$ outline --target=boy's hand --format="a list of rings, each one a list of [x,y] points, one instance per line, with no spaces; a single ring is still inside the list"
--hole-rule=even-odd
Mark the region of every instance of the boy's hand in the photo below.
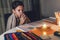
[[[26,18],[25,14],[22,14],[20,20],[20,24],[23,24],[25,22]]]

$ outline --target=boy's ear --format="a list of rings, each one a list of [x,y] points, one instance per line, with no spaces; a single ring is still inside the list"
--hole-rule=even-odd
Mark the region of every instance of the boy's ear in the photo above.
[[[15,11],[16,10],[12,9],[12,12],[15,13]]]

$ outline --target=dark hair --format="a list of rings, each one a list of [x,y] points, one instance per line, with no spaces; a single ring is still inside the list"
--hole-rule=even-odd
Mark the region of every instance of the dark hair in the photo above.
[[[16,1],[12,2],[12,6],[11,4],[12,9],[15,9],[18,5],[19,7],[19,5],[24,7],[24,6],[23,2],[19,1]]]

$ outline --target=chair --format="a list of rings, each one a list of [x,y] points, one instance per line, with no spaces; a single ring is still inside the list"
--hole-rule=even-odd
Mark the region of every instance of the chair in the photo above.
[[[10,13],[6,13],[8,14],[4,14],[4,19],[5,27],[6,29],[8,17],[12,14]]]

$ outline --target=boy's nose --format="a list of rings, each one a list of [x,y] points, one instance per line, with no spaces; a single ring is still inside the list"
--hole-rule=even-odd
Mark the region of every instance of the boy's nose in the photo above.
[[[21,13],[24,11],[20,10]]]

